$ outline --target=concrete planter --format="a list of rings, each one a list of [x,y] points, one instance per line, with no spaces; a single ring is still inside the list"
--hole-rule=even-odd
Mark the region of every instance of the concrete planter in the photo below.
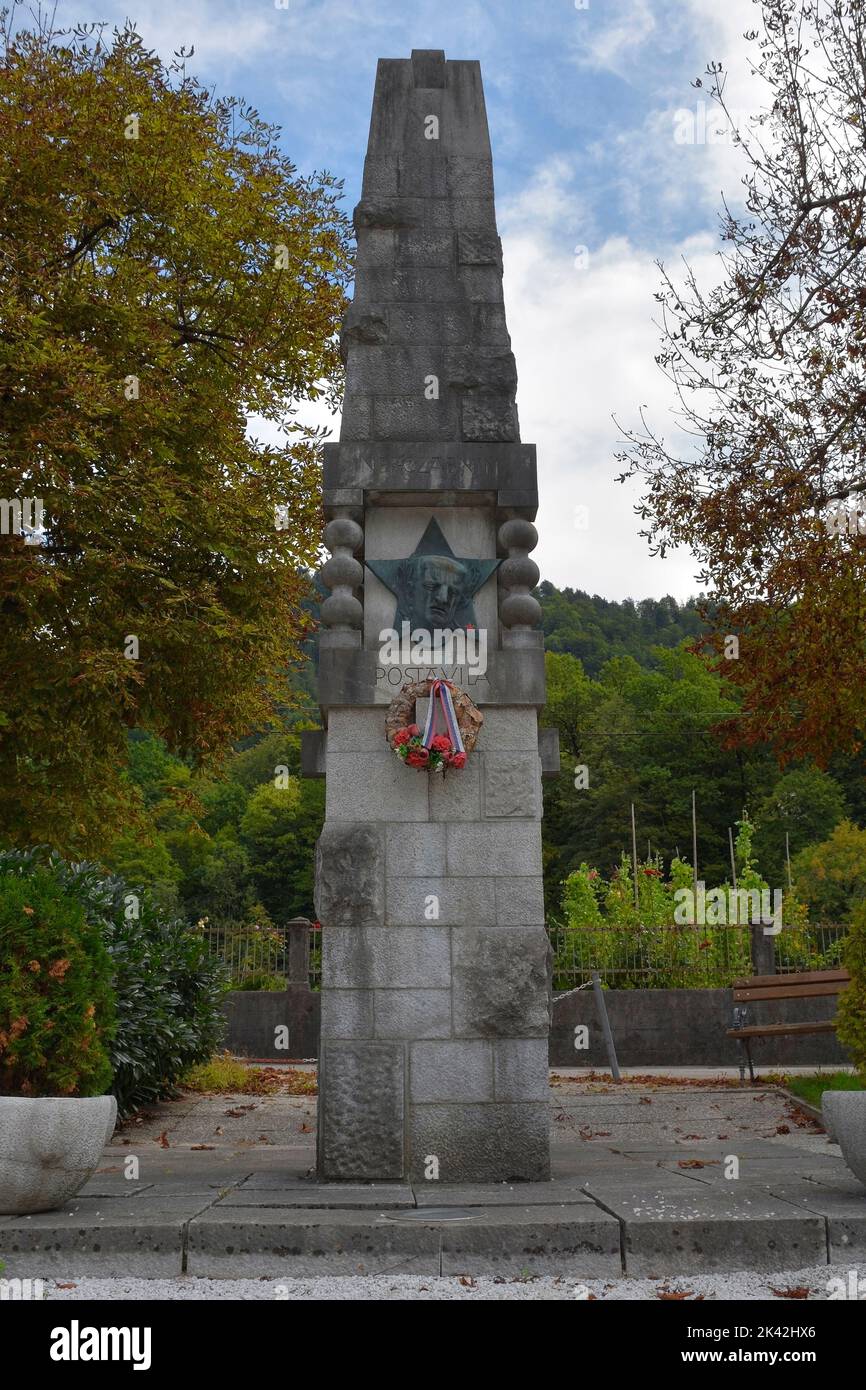
[[[866,1091],[830,1091],[822,1093],[822,1113],[829,1136],[840,1145],[845,1162],[860,1182],[866,1185]]]
[[[104,1147],[113,1132],[117,1111],[116,1099],[112,1096],[80,1098],[34,1098],[0,1097],[0,1215],[25,1215],[59,1208],[84,1185],[97,1167]]]

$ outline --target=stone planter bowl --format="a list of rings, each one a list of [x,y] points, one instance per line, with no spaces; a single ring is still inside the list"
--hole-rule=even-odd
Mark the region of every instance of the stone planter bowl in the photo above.
[[[821,1101],[824,1124],[830,1137],[840,1145],[845,1162],[854,1175],[866,1186],[866,1090],[858,1091],[827,1091],[822,1094]]]
[[[0,1215],[26,1215],[58,1208],[81,1189],[98,1166],[103,1149],[113,1132],[118,1110],[114,1096],[75,1098],[25,1098],[0,1096]]]

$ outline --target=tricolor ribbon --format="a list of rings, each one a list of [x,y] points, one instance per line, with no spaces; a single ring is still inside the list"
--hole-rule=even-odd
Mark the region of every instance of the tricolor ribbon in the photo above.
[[[444,730],[450,738],[454,753],[465,752],[459,728],[450,688],[448,682],[442,679],[436,679],[431,687],[428,711],[422,739],[424,746],[430,748],[433,738],[437,735],[438,723],[438,713],[441,708],[444,721]]]

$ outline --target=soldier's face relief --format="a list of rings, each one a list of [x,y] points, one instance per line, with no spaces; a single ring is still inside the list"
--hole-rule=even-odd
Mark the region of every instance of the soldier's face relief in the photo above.
[[[425,557],[418,566],[417,574],[412,585],[412,612],[423,615],[423,625],[429,630],[446,629],[453,625],[455,612],[466,584],[466,572],[464,567],[457,562],[446,557]]]

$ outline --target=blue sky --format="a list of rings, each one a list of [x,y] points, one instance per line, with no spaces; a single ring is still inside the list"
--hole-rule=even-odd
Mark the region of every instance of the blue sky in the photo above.
[[[522,438],[538,445],[540,492],[538,560],[545,578],[612,598],[694,594],[694,562],[682,551],[663,561],[650,557],[632,510],[638,491],[615,483],[618,431],[611,417],[633,424],[642,405],[668,437],[669,388],[654,365],[657,258],[674,267],[686,257],[706,284],[717,276],[717,220],[722,191],[735,203],[743,168],[738,150],[705,119],[692,81],[715,59],[729,68],[729,97],[743,113],[760,108],[761,96],[747,70],[744,30],[759,27],[759,9],[749,0],[592,0],[581,9],[571,0],[275,0],[59,0],[57,23],[132,18],[146,43],[167,59],[180,44],[196,48],[188,66],[209,86],[250,99],[264,118],[281,125],[285,150],[302,171],[325,167],[345,181],[347,212],[358,201],[377,58],[407,56],[412,48],[444,48],[447,57],[481,60],[493,149],[498,218],[504,246],[506,310],[517,360]],[[683,142],[687,111],[699,138]]]

